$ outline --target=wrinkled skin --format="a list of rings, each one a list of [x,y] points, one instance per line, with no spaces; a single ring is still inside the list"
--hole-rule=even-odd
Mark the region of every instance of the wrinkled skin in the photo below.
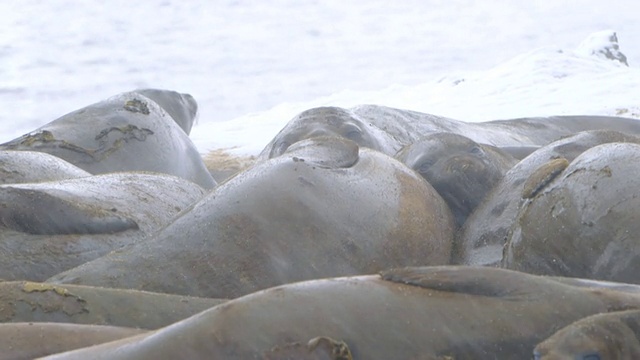
[[[637,295],[607,289],[572,286],[551,279],[502,269],[446,266],[442,267],[406,268],[386,271],[379,275],[326,279],[284,285],[235,299],[156,332],[55,356],[51,359],[128,359],[185,358],[194,359],[261,358],[276,348],[287,348],[296,343],[307,344],[310,339],[324,337],[346,344],[354,359],[530,359],[534,346],[560,328],[589,315],[626,308],[639,308],[640,299]]]
[[[182,178],[154,173],[132,173],[106,174],[49,182],[0,185],[0,279],[42,281],[53,275],[104,255],[112,250],[140,241],[167,224],[181,212],[202,198],[206,193],[201,187]]]
[[[535,360],[553,360],[570,359],[591,360],[636,359],[640,358],[640,310],[629,310],[617,312],[593,315],[575,322],[561,329],[549,338],[537,345],[533,352]]]
[[[0,184],[33,183],[33,182],[52,181],[62,180],[90,176],[91,174],[59,158],[46,153],[31,151],[6,151],[0,151]]]
[[[396,266],[449,263],[453,233],[453,219],[447,206],[434,189],[417,174],[391,157],[369,149],[360,148],[351,140],[321,137],[297,143],[284,155],[261,163],[227,181],[151,239],[115,252],[54,277],[49,281],[111,287],[128,288],[206,297],[232,298],[279,284],[323,277],[369,273]]]
[[[453,261],[458,264],[475,265],[489,265],[498,266],[502,258],[503,248],[523,201],[522,197],[525,186],[530,178],[536,171],[550,162],[562,158],[570,162],[586,150],[601,144],[616,142],[627,142],[640,143],[640,139],[634,136],[607,130],[581,132],[549,144],[537,150],[510,169],[494,189],[476,209],[467,220],[456,241],[460,246],[460,255]],[[541,177],[541,181],[538,185],[542,190],[552,178]]]
[[[509,268],[539,274],[587,278],[632,283],[637,283],[640,270],[640,249],[636,235],[640,229],[640,180],[637,175],[640,171],[640,145],[631,143],[611,143],[593,147],[580,155],[552,182],[536,196],[525,203],[517,215],[516,222],[506,245],[503,266]]]
[[[403,147],[411,144],[432,133],[450,132],[467,137],[476,142],[505,148],[520,157],[538,147],[581,131],[605,129],[619,131],[623,133],[640,135],[640,123],[636,119],[602,116],[564,116],[525,118],[470,123],[418,112],[375,105],[362,105],[347,109],[336,107],[324,107],[309,109],[293,118],[274,138],[263,150],[259,158],[266,159],[281,155],[292,143],[316,136],[339,136],[353,140],[361,146],[371,148],[393,156]]]
[[[120,171],[152,171],[181,177],[196,183],[206,189],[214,188],[216,184],[206,168],[196,148],[180,125],[158,104],[140,93],[134,91],[120,94],[108,99],[88,106],[65,115],[21,137],[0,145],[0,150],[40,151],[56,156],[92,174],[99,174]],[[175,97],[175,106],[189,112],[190,102],[178,93],[156,90],[168,103],[170,97]]]
[[[449,206],[456,221],[457,227],[461,227],[474,209],[482,202],[485,197],[502,178],[506,172],[517,162],[513,157],[495,147],[479,144],[463,136],[450,133],[438,133],[429,135],[417,142],[402,149],[395,157],[424,177],[439,193]]]

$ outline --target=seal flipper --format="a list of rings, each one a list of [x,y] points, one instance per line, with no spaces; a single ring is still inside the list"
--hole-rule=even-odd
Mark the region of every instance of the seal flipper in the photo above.
[[[535,197],[538,193],[561,173],[565,169],[569,166],[568,160],[564,158],[556,158],[558,159],[553,159],[537,168],[528,178],[523,186],[522,195],[521,193],[522,198],[526,199]]]
[[[76,203],[60,198],[39,190],[10,187],[2,187],[0,191],[0,224],[10,229],[35,235],[93,234],[115,233],[131,229],[139,229],[138,225],[134,220],[115,215],[114,211]]]
[[[387,270],[380,273],[383,280],[446,292],[464,293],[469,295],[493,297],[510,298],[530,293],[531,281],[526,281],[534,276],[515,271],[488,267],[456,266],[434,266],[432,267],[410,267]]]
[[[290,146],[285,153],[292,157],[294,161],[307,161],[309,164],[328,169],[349,168],[355,165],[359,159],[359,147],[357,143],[351,140],[339,137],[319,136],[297,142]]]

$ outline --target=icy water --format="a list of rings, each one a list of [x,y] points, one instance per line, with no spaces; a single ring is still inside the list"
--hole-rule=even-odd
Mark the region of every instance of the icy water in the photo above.
[[[200,123],[226,121],[248,113],[263,111],[282,103],[306,101],[345,90],[379,90],[393,84],[416,85],[453,73],[488,69],[521,53],[543,46],[573,47],[591,32],[609,28],[616,30],[632,67],[640,63],[640,45],[640,26],[636,18],[639,7],[635,1],[544,1],[406,0],[399,2],[376,0],[325,1],[303,0],[240,1],[204,0],[182,1],[47,1],[1,1],[0,66],[0,140],[8,140],[71,111],[120,92],[142,87],[168,88],[193,94],[200,104]]]

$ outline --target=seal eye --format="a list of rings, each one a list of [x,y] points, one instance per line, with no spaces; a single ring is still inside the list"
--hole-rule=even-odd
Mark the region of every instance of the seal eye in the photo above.
[[[469,151],[472,155],[473,154],[479,155],[483,153],[483,151],[480,147],[476,146],[475,146]]]
[[[433,160],[425,160],[417,164],[419,165],[415,167],[415,170],[422,174],[426,173],[429,169],[434,163]]]
[[[360,128],[355,125],[351,124],[347,124],[343,127],[342,132],[343,136],[348,139],[358,142],[362,139],[362,132]]]

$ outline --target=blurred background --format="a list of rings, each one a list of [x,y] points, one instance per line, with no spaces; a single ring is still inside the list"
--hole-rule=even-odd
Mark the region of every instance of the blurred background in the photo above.
[[[357,91],[382,89],[394,84],[413,85],[430,81],[453,73],[488,69],[516,55],[543,46],[574,47],[591,32],[615,28],[631,68],[640,62],[640,31],[637,18],[639,6],[632,0],[577,0],[573,1],[541,0],[522,1],[508,0],[405,0],[397,2],[377,0],[261,0],[235,1],[213,0],[159,0],[137,1],[113,0],[51,1],[21,0],[0,2],[0,122],[0,141],[9,140],[69,112],[121,92],[143,87],[165,88],[191,93],[200,103],[199,123],[226,121],[248,113],[263,111],[284,102],[306,101],[348,89]]]

